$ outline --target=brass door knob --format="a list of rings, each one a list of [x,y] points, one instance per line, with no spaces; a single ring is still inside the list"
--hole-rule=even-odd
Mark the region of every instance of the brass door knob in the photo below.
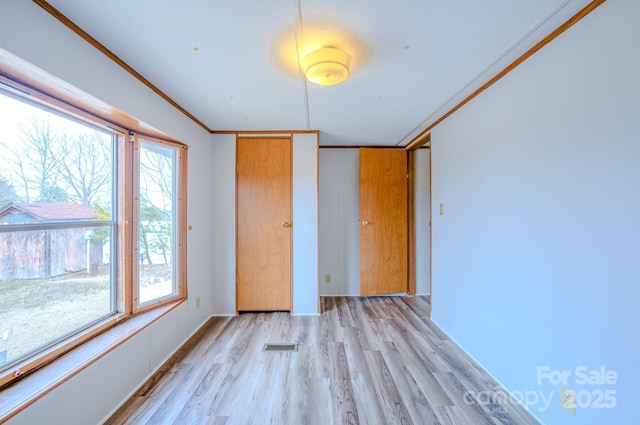
[[[364,226],[369,224],[370,223],[366,220],[361,220],[361,224]]]
[[[291,227],[291,223],[286,221],[283,221],[282,223],[282,227],[288,228]]]

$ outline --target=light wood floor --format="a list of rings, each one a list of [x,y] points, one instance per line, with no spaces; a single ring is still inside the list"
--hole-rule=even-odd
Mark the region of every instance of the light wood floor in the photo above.
[[[426,297],[324,297],[322,301],[322,315],[314,317],[291,316],[287,313],[247,313],[237,317],[213,318],[148,382],[108,420],[107,424],[276,424],[280,425],[409,424],[538,424],[521,407],[511,404],[474,401],[474,394],[495,392],[497,384],[428,319],[430,304]],[[298,352],[262,352],[264,343],[299,343]]]

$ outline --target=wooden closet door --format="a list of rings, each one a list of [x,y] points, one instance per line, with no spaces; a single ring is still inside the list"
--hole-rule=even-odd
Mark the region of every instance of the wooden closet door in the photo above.
[[[406,150],[360,148],[360,295],[365,296],[407,292],[408,256],[407,157]]]
[[[291,311],[292,297],[292,230],[291,225],[292,207],[292,142],[290,137],[280,138],[237,138],[237,311]]]

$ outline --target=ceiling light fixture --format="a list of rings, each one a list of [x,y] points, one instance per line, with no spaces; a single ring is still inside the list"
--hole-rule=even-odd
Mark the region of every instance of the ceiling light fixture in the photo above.
[[[332,46],[326,46],[308,53],[303,59],[302,64],[303,70],[306,77],[310,82],[321,85],[333,85],[338,84],[346,80],[350,73],[351,61],[351,57],[345,52]]]

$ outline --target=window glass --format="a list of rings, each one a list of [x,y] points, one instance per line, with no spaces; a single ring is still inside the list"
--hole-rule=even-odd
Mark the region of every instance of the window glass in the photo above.
[[[174,259],[177,212],[177,162],[178,148],[147,140],[140,141],[139,158],[138,250],[138,283],[139,305],[177,294],[176,263]]]
[[[114,134],[4,94],[0,94],[0,371],[22,359],[82,330],[115,312],[114,233],[114,154],[115,138]]]

